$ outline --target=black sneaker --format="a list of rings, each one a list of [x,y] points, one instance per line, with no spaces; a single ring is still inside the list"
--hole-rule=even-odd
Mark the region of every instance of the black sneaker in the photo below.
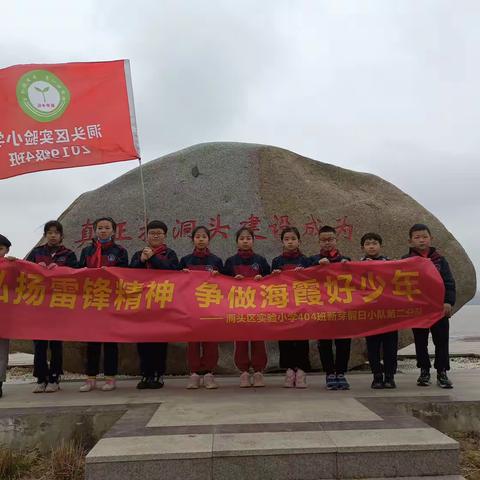
[[[159,389],[163,387],[164,385],[163,376],[159,376],[154,378],[149,379],[148,388],[153,389]]]
[[[350,385],[347,380],[344,374],[337,374],[336,378],[337,382],[337,390],[348,390],[350,389]]]
[[[0,398],[3,397],[3,382],[0,382]]]
[[[149,387],[149,383],[150,379],[146,377],[142,377],[142,378],[138,384],[137,384],[136,388],[139,389],[148,389]]]
[[[61,379],[61,375],[49,375],[48,382],[49,383],[55,383],[59,384]]]
[[[379,373],[376,374],[374,374],[373,380],[371,386],[372,389],[384,389],[383,374]]]
[[[429,369],[421,369],[421,371],[420,375],[417,380],[417,386],[430,386],[431,382],[430,381],[430,373]]]
[[[387,389],[394,389],[396,388],[396,384],[394,379],[394,375],[385,375],[384,388]]]
[[[454,388],[452,383],[449,379],[446,373],[446,371],[438,371],[437,374],[437,385],[441,388],[450,389]]]
[[[326,389],[329,390],[337,390],[337,376],[336,378],[335,374],[328,374],[326,377]]]

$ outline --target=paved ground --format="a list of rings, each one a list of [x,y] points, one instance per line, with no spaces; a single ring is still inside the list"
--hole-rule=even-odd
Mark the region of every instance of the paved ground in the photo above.
[[[397,375],[398,389],[373,391],[370,387],[371,375],[363,372],[353,373],[348,376],[352,386],[350,391],[325,391],[323,374],[308,376],[309,388],[302,390],[282,388],[283,375],[267,375],[267,387],[258,389],[239,389],[237,377],[218,377],[220,388],[216,390],[185,390],[187,378],[167,378],[165,387],[160,390],[139,391],[135,387],[137,380],[119,381],[117,391],[80,393],[78,381],[62,382],[62,391],[52,394],[31,394],[32,384],[6,384],[4,397],[0,401],[0,431],[11,436],[13,424],[36,435],[47,435],[48,427],[56,422],[66,428],[67,424],[85,421],[85,413],[97,424],[111,412],[118,412],[115,423],[106,427],[106,432],[87,457],[87,479],[98,480],[114,477],[118,480],[134,478],[191,479],[277,478],[363,478],[387,476],[454,475],[458,473],[458,443],[396,406],[405,403],[456,403],[478,404],[480,400],[480,369],[453,372],[454,390],[444,390],[435,386],[416,387],[417,372]]]
[[[21,408],[41,406],[94,405],[170,402],[174,405],[204,403],[215,401],[227,402],[235,410],[234,405],[255,402],[259,397],[261,402],[272,406],[279,402],[313,402],[324,400],[371,397],[375,398],[420,397],[447,397],[457,400],[465,400],[480,401],[480,369],[454,372],[451,376],[456,388],[449,390],[443,390],[434,385],[427,387],[416,387],[417,372],[396,375],[397,390],[375,390],[370,389],[371,375],[364,373],[351,373],[348,377],[352,387],[350,391],[342,392],[329,392],[324,389],[324,374],[313,374],[308,377],[309,388],[303,390],[282,388],[283,375],[266,375],[267,387],[260,389],[241,389],[237,387],[237,377],[218,377],[219,390],[185,390],[187,379],[183,377],[167,378],[163,390],[135,390],[136,380],[119,381],[117,391],[105,392],[98,390],[88,393],[81,393],[77,391],[81,383],[77,382],[63,382],[61,392],[51,394],[31,394],[32,384],[8,384],[4,386],[5,395],[0,401],[0,408]]]

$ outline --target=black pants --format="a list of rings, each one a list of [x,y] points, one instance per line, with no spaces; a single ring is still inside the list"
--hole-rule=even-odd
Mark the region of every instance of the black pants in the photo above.
[[[318,348],[323,369],[327,375],[332,374],[343,374],[347,371],[351,345],[351,339],[337,339],[333,340],[329,339],[318,340]],[[335,342],[336,355],[334,361],[333,347],[332,342]]]
[[[34,370],[33,374],[37,379],[38,383],[42,383],[47,382],[54,383],[59,381],[59,377],[63,374],[62,365],[63,367],[63,345],[62,341],[34,340]],[[50,366],[48,363],[48,349],[50,346]]]
[[[280,368],[290,369],[294,369],[298,368],[305,371],[310,370],[309,351],[309,340],[289,340],[287,341],[279,341],[280,362]]]
[[[104,372],[105,376],[115,376],[118,371],[118,343],[105,343],[89,342],[87,345],[87,361],[86,374],[91,377],[99,375],[99,366],[102,346],[103,344],[104,356]]]
[[[168,343],[138,343],[137,348],[140,359],[140,365],[141,375],[144,377],[153,377],[164,376],[166,369],[167,349]]]
[[[435,353],[434,368],[439,371],[450,370],[449,353],[449,321],[448,317],[443,317],[428,329],[418,328],[412,329],[414,334],[417,363],[417,367],[423,369],[429,369],[431,366],[428,350],[428,342],[429,332],[431,332],[433,342],[435,346]]]
[[[384,372],[387,375],[394,375],[397,370],[398,331],[395,331],[366,337],[368,356],[369,363],[373,374],[380,374]],[[381,361],[381,352],[383,349],[383,368]]]

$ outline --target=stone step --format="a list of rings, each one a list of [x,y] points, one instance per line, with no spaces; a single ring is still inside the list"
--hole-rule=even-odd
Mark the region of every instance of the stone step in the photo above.
[[[101,439],[89,453],[86,462],[86,480],[144,478],[170,480],[232,480],[237,479],[260,480],[304,480],[342,478],[377,478],[454,476],[458,474],[458,443],[435,429],[426,427],[389,429],[296,431],[282,432],[182,434],[149,435],[132,437],[111,437]]]
[[[17,352],[9,354],[8,365],[9,368],[16,367],[33,367],[34,354],[25,353]]]
[[[466,480],[464,476],[458,475],[446,475],[442,476],[435,476],[421,477],[417,476],[411,477],[389,477],[389,480],[393,480],[396,478],[400,478],[403,480]],[[384,479],[388,477],[379,477],[381,478],[377,478],[363,479],[366,480],[386,480]],[[355,480],[353,479],[345,479],[348,480]]]

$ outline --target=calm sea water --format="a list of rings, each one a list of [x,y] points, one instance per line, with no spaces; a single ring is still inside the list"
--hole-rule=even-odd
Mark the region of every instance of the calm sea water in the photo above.
[[[451,318],[450,327],[450,338],[455,339],[477,337],[480,342],[480,305],[468,305],[463,307]]]

